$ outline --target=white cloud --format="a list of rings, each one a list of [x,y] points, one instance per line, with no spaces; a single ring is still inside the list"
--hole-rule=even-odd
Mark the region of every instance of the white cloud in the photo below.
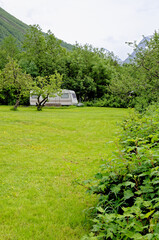
[[[2,6],[2,1],[0,1],[2,7],[7,11],[19,19],[28,24],[39,24],[45,32],[50,29],[58,38],[73,44],[76,41],[82,44],[88,43],[92,44],[96,47],[103,47],[108,49],[118,55],[123,59],[127,57],[127,52],[132,51],[125,44],[126,41],[140,40],[143,35],[151,35],[156,30],[158,30],[159,14],[159,4],[158,0],[83,0],[29,0],[25,1],[17,0],[5,0]]]

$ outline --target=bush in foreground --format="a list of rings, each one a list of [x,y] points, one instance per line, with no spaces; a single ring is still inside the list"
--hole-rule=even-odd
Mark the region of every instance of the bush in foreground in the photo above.
[[[142,239],[147,240],[152,239],[156,240],[159,239],[159,191],[158,187],[159,181],[159,106],[154,106],[149,108],[143,116],[133,113],[130,118],[123,122],[123,130],[119,140],[121,144],[115,158],[114,157],[108,165],[103,165],[101,171],[95,175],[96,181],[93,186],[89,187],[89,192],[98,195],[99,197],[98,205],[91,212],[93,219],[93,227],[89,236],[85,236],[82,240],[93,240],[97,239],[102,240],[106,239],[110,240],[123,239]]]

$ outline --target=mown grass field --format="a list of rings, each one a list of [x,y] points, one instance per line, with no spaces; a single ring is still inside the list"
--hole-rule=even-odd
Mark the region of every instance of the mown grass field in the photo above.
[[[103,108],[62,108],[56,109],[46,108],[41,112],[37,112],[35,107],[20,107],[18,112],[10,111],[10,106],[0,106],[0,240],[79,240],[88,230],[85,218],[84,210],[90,207],[95,203],[96,199],[85,193],[86,189],[76,183],[76,179],[82,181],[92,178],[94,174],[98,171],[100,165],[106,162],[109,156],[113,150],[115,146],[106,143],[112,140],[117,129],[117,122],[120,122],[128,111],[123,109]]]

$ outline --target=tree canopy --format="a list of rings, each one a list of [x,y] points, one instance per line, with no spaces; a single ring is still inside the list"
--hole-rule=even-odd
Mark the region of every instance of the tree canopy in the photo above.
[[[56,95],[54,94],[60,94],[61,90],[62,76],[58,73],[56,72],[55,74],[51,75],[48,77],[43,77],[39,76],[35,79],[34,84],[31,91],[31,95],[33,95],[37,96],[37,103],[36,101],[37,110],[40,111],[42,110],[42,108],[48,100],[49,97],[54,96]]]
[[[141,110],[147,106],[152,102],[157,102],[159,99],[159,33],[155,32],[150,41],[145,40],[146,48],[138,48],[137,44],[133,47],[135,47],[136,56],[130,64],[126,64],[121,67],[119,72],[116,73],[111,81],[110,87],[110,91],[114,94],[120,96],[121,98],[125,98],[126,101],[130,103],[130,106],[138,105]]]
[[[1,71],[0,76],[0,91],[2,92],[6,90],[15,97],[16,101],[14,107],[14,109],[16,109],[22,97],[23,96],[28,95],[32,86],[32,77],[24,72],[23,72],[16,61],[12,59],[11,58],[7,64],[6,64],[5,68]]]
[[[132,107],[137,106],[141,109],[143,109],[152,102],[158,101],[159,97],[159,80],[158,82],[159,74],[158,68],[159,58],[159,33],[155,32],[151,40],[146,42],[146,48],[142,49],[135,45],[134,46],[136,55],[132,62],[128,64],[120,65],[114,55],[107,52],[103,49],[99,49],[87,44],[83,46],[77,43],[71,51],[66,51],[66,49],[61,46],[61,41],[57,39],[51,31],[43,33],[39,25],[33,25],[28,29],[21,48],[17,43],[13,37],[9,36],[0,44],[0,68],[2,71],[5,69],[10,58],[14,59],[21,69],[22,73],[30,74],[32,76],[34,83],[39,79],[45,83],[46,81],[50,81],[48,76],[53,76],[57,73],[64,77],[60,88],[75,90],[79,101],[88,101],[98,105],[105,106]],[[8,90],[1,92],[0,103],[10,103],[6,101],[6,92],[11,91],[8,94],[11,103],[15,98],[15,94],[6,87]]]
[[[47,76],[55,73],[55,71],[59,71],[59,70],[61,66],[61,61],[64,56],[66,51],[65,49],[61,47],[61,41],[56,38],[55,38],[54,34],[49,31],[45,34],[43,33],[41,28],[37,25],[32,25],[29,29],[26,34],[25,37],[23,44],[23,51],[20,63],[22,67],[34,77],[41,76]]]

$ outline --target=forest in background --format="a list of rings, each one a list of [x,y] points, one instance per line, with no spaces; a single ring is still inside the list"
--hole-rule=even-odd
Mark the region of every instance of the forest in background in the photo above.
[[[91,45],[86,45],[82,46],[77,43],[70,52],[61,46],[61,41],[57,39],[51,31],[49,31],[45,35],[37,24],[28,29],[21,44],[20,45],[13,36],[9,36],[3,39],[0,44],[0,69],[2,72],[6,65],[11,59],[15,60],[20,68],[34,79],[40,76],[42,77],[49,76],[57,72],[62,75],[62,88],[70,89],[75,91],[79,101],[85,102],[87,106],[120,107],[135,107],[143,109],[152,102],[157,102],[159,96],[158,92],[159,84],[158,78],[159,78],[158,64],[159,60],[159,33],[155,32],[151,40],[146,42],[146,49],[140,49],[134,44],[134,49],[136,52],[136,56],[130,64],[126,64],[120,65],[114,55],[106,52],[102,49],[93,48]],[[1,92],[0,103],[8,105],[14,103],[16,92],[14,87],[9,88],[6,85]],[[28,105],[29,93],[28,91],[28,96],[22,99],[21,104]]]

